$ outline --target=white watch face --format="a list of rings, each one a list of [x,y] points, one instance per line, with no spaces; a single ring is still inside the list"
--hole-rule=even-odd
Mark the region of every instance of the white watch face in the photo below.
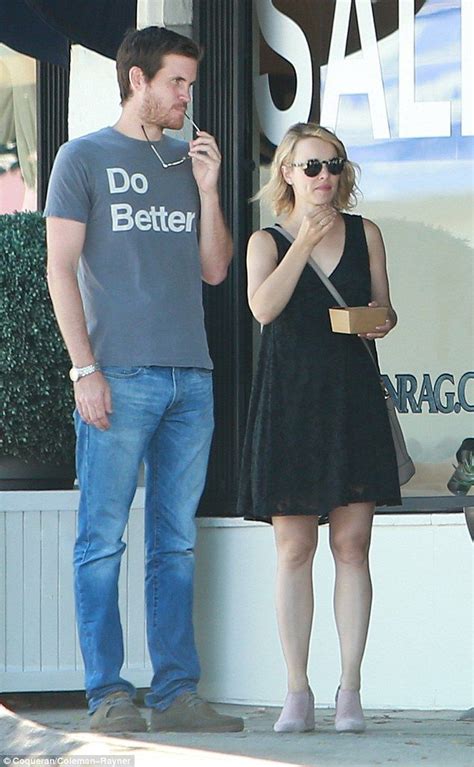
[[[71,380],[71,381],[76,382],[78,379],[79,378],[78,371],[76,368],[72,367],[69,372],[69,376]]]

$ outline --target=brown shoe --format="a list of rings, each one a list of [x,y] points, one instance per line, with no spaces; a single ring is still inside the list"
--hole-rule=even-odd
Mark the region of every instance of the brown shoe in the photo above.
[[[136,707],[128,693],[124,691],[117,691],[107,695],[96,710],[92,715],[90,721],[90,730],[106,733],[144,732],[148,729],[146,720],[142,717],[138,708]]]
[[[181,695],[173,701],[170,707],[162,711],[155,708],[152,710],[150,730],[155,731],[189,732],[238,732],[243,730],[244,723],[242,718],[229,716],[220,714],[194,692],[188,692]]]

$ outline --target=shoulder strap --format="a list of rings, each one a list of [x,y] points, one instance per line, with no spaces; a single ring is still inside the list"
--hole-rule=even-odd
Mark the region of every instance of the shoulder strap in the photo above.
[[[320,279],[336,301],[341,307],[347,307],[346,303],[327,275],[323,272],[315,260],[311,256],[307,264],[316,272],[316,273]],[[292,243],[294,242],[294,237],[283,227],[278,223],[277,223],[271,227],[282,234]],[[370,346],[365,338],[360,338],[365,347],[376,369],[378,376],[379,374],[378,367]]]

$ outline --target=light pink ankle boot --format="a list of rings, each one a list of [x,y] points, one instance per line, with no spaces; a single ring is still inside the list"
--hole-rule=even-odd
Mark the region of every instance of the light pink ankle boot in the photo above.
[[[288,692],[279,718],[274,725],[274,732],[304,732],[314,730],[315,725],[314,708],[314,696],[311,689],[299,692]]]
[[[349,690],[343,690],[339,687],[336,693],[336,703],[335,726],[336,731],[340,733],[346,732],[359,733],[364,732],[366,728],[366,724],[362,710],[359,691]]]

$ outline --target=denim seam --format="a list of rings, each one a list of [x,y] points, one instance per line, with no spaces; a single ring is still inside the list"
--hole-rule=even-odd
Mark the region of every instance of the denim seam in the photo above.
[[[127,373],[123,374],[108,370],[107,367],[102,371],[105,377],[109,377],[118,380],[126,380],[135,378],[144,371],[144,366],[139,367],[131,373]]]
[[[83,565],[90,545],[90,516],[89,511],[90,507],[89,490],[90,483],[89,480],[89,473],[90,459],[89,461],[90,441],[89,436],[91,427],[86,427],[85,444],[82,449],[83,459],[83,472],[87,477],[86,485],[87,489],[85,509],[86,519],[86,527],[87,544],[83,551],[81,561],[77,565]],[[90,629],[86,620],[84,620],[84,599],[82,589],[79,583],[80,579],[76,576],[78,583],[77,591],[78,592],[82,631],[89,650],[90,650],[91,640]]]
[[[158,583],[158,568],[153,565],[153,577],[152,575],[153,592],[152,596],[153,614],[152,625],[154,630],[157,630],[158,599],[159,584]],[[154,522],[153,527],[153,545],[152,560],[154,561],[157,554],[160,537],[160,526],[161,516],[155,502],[153,505],[153,518]],[[155,485],[156,481],[156,460],[153,459],[152,463],[153,469],[153,474],[152,478],[154,495],[156,491]],[[160,651],[163,652],[163,646],[160,638],[157,634],[156,640],[160,647]]]
[[[177,391],[176,372],[176,368],[172,366],[171,371],[171,375],[173,386],[173,394],[167,409],[171,409],[175,403],[177,399]]]

